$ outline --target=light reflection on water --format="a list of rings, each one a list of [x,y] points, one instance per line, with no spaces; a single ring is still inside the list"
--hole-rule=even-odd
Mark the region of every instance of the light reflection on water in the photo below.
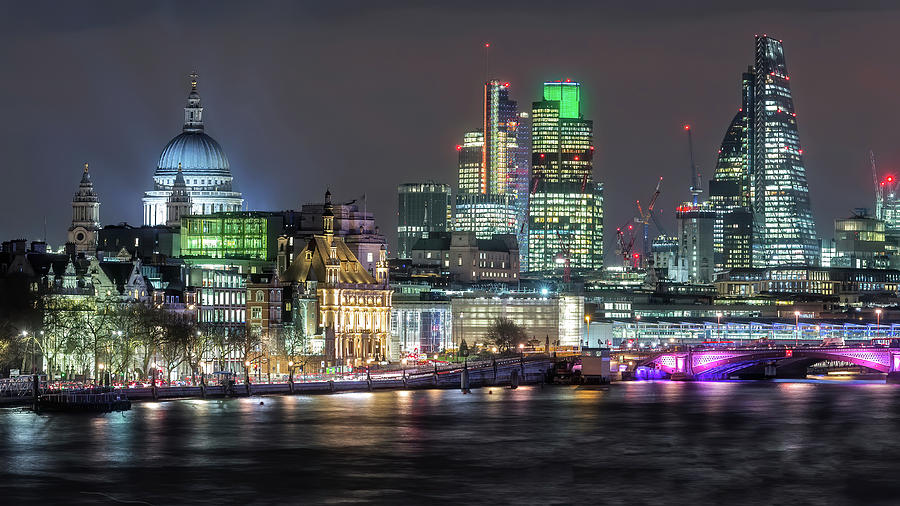
[[[867,383],[810,381],[802,382],[633,382],[604,387],[536,387],[476,389],[468,396],[454,390],[434,390],[138,403],[129,412],[104,415],[37,415],[21,409],[0,409],[0,452],[6,464],[0,482],[3,503],[97,503],[102,497],[81,492],[102,492],[117,500],[139,500],[157,504],[214,503],[362,503],[419,504],[431,502],[554,504],[653,504],[724,503],[894,504],[900,488],[892,477],[900,462],[900,387]]]

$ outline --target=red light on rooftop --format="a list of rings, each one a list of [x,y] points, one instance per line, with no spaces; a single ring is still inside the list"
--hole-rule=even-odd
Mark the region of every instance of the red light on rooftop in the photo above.
[[[566,83],[570,83],[571,81],[571,79],[566,79],[565,81]]]
[[[630,224],[628,227],[629,230],[632,230],[633,228],[632,224],[631,226]]]
[[[509,84],[511,83],[507,82],[503,84],[504,87],[508,87],[511,85]]]
[[[456,145],[456,150],[459,151],[463,148],[462,147],[461,145]]]
[[[689,124],[685,124],[683,127],[685,131],[689,131],[691,128]]]
[[[894,180],[893,176],[889,176],[886,178],[887,182],[893,182]]]

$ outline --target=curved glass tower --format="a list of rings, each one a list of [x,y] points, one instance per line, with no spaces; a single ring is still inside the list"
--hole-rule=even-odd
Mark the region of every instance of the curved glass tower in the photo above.
[[[756,232],[754,236],[759,239],[758,252],[760,266],[797,265],[816,265],[820,256],[811,211],[807,178],[800,145],[796,118],[782,42],[762,34],[756,37],[756,62],[754,88],[754,109],[753,170],[751,174],[755,188],[753,198]]]

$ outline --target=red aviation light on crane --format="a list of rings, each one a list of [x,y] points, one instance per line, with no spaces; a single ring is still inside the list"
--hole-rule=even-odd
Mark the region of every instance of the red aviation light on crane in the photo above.
[[[510,83],[508,82],[504,82],[502,86],[506,88],[508,88],[510,85]]]
[[[457,151],[461,151],[462,147],[461,145],[456,145],[456,149]]]
[[[484,43],[484,47],[487,48],[491,47],[490,46],[490,44],[491,43],[488,42]]]
[[[889,183],[893,182],[894,180],[893,176],[887,176],[886,181]]]
[[[684,123],[683,128],[685,131],[689,131],[691,130],[691,126],[689,124],[685,124]]]
[[[629,225],[628,228],[628,230],[632,230],[633,229],[633,225]]]

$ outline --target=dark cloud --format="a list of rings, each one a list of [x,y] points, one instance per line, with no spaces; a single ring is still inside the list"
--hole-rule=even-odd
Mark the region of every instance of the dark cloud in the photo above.
[[[899,40],[896,2],[674,2],[368,2],[5,2],[0,7],[0,112],[0,149],[6,178],[0,191],[1,237],[39,237],[46,216],[50,241],[59,244],[70,219],[69,203],[83,162],[89,160],[101,198],[103,223],[140,221],[140,196],[149,186],[159,151],[179,130],[189,71],[199,70],[208,131],[221,143],[230,157],[237,184],[253,209],[281,209],[320,199],[327,185],[342,199],[365,193],[383,228],[391,232],[396,222],[396,184],[429,179],[455,184],[455,147],[463,131],[478,125],[480,84],[485,75],[481,41],[492,41],[491,74],[512,83],[512,96],[524,107],[537,98],[542,80],[570,77],[583,82],[597,145],[595,175],[607,185],[607,231],[634,215],[633,201],[648,198],[659,175],[666,177],[659,205],[670,224],[675,203],[688,197],[688,154],[680,123],[693,123],[698,163],[708,179],[723,133],[739,104],[740,74],[752,60],[753,33],[767,31],[784,39],[819,233],[830,237],[833,219],[872,202],[865,152],[874,148],[884,168],[897,167],[900,159],[894,123],[900,104],[895,90],[900,74],[894,62]]]

